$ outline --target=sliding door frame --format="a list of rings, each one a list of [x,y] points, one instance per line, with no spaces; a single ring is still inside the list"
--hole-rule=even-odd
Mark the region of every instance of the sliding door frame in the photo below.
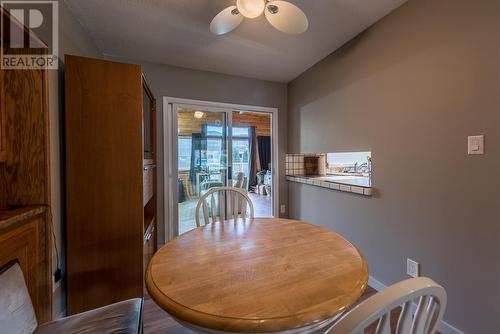
[[[178,128],[178,110],[199,110],[208,113],[216,113],[224,116],[224,124],[226,128],[222,133],[227,132],[224,139],[226,156],[226,176],[223,181],[226,186],[231,185],[232,175],[229,174],[228,166],[232,166],[232,155],[228,153],[232,151],[232,114],[229,109],[218,107],[209,107],[191,103],[179,103],[175,102],[171,103],[172,115],[172,121],[171,126],[172,136],[170,141],[171,145],[169,158],[172,163],[169,173],[169,182],[170,188],[166,188],[169,190],[170,206],[169,218],[167,222],[171,224],[166,230],[168,229],[171,235],[175,236],[179,235],[179,226],[178,197],[177,182],[179,174],[177,159],[178,159],[178,134],[176,131]]]
[[[272,168],[272,204],[274,217],[279,217],[279,188],[280,166],[279,159],[278,108],[243,105],[188,99],[169,97],[163,97],[163,147],[164,159],[163,168],[164,182],[163,186],[164,199],[162,207],[164,220],[165,242],[169,241],[178,235],[178,225],[176,220],[178,207],[177,181],[178,169],[174,162],[177,162],[177,127],[176,106],[180,106],[195,109],[219,112],[228,111],[227,121],[229,126],[228,130],[231,135],[232,127],[232,111],[271,113]],[[232,160],[232,154],[228,153],[228,165]],[[228,141],[228,150],[231,148],[230,135]]]

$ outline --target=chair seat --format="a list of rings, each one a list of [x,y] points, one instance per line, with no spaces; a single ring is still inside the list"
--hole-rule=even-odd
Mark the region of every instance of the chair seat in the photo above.
[[[107,333],[121,333],[125,334],[134,333],[141,333],[142,329],[142,299],[138,298],[124,301],[99,308],[47,323],[40,326],[36,329],[35,334],[43,334],[62,333],[66,334]]]

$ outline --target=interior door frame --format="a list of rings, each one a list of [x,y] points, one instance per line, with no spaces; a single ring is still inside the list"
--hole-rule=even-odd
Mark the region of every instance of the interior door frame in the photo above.
[[[176,110],[175,106],[191,107],[194,109],[199,108],[206,111],[223,112],[230,111],[227,118],[229,134],[231,135],[232,125],[232,111],[256,112],[271,113],[272,169],[272,199],[273,217],[279,217],[279,179],[280,175],[278,123],[278,108],[244,105],[189,99],[170,97],[163,96],[163,140],[164,160],[163,167],[164,179],[163,190],[164,196],[163,209],[163,213],[165,228],[165,242],[169,241],[178,235],[178,225],[176,222],[178,206],[173,204],[178,203],[177,181],[178,169],[174,162],[177,162],[177,118],[174,114]],[[228,149],[228,166],[232,160],[230,136],[229,135],[227,149]]]

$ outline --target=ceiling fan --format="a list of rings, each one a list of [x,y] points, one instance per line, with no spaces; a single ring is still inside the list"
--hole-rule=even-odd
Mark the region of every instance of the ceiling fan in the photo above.
[[[282,32],[290,34],[299,34],[305,32],[308,28],[309,23],[307,18],[303,11],[298,7],[290,2],[279,0],[237,0],[236,5],[230,6],[223,10],[214,17],[210,25],[210,30],[213,34],[220,35],[225,34],[235,29],[242,22],[244,18],[248,18],[252,19],[257,17],[264,13],[267,20],[273,27]]]

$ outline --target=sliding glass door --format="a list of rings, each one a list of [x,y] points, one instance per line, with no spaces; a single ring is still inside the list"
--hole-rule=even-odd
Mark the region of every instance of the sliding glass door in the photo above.
[[[229,148],[229,132],[228,121],[229,117],[227,111],[200,110],[186,106],[178,106],[176,110],[177,128],[177,179],[178,223],[178,233],[182,234],[196,227],[195,218],[195,208],[199,198],[211,188],[228,186],[231,176],[228,172],[230,164],[230,157],[227,153]]]
[[[256,216],[273,216],[272,192],[271,188],[272,182],[270,157],[271,151],[271,113],[244,112],[226,108],[206,107],[184,104],[173,104],[174,152],[174,170],[172,175],[174,180],[174,218],[177,223],[176,233],[180,235],[196,227],[195,216],[195,209],[200,197],[213,187],[237,187],[247,192],[254,203],[256,210]]]

